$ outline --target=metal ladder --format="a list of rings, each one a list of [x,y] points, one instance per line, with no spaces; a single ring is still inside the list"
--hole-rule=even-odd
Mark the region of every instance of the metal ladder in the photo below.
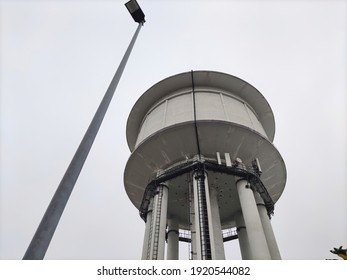
[[[157,196],[156,211],[155,216],[154,235],[153,251],[153,255],[152,259],[157,261],[158,253],[159,237],[160,225],[161,209],[163,193],[163,188],[162,186],[158,186],[157,192]]]
[[[204,172],[206,172],[202,169],[198,169],[197,173],[196,174],[197,186],[199,219],[199,225],[201,237],[201,248],[202,260],[211,260],[212,258],[210,238],[208,218],[206,198],[205,183],[205,176]]]
[[[152,241],[153,230],[154,216],[153,212],[154,208],[152,211],[152,212],[150,224],[149,236],[148,240],[149,240],[147,247],[147,254],[146,259],[149,260],[150,260],[151,247]]]
[[[188,185],[188,201],[189,205],[188,212],[189,221],[190,237],[190,241],[188,245],[189,260],[193,260],[194,259],[194,255],[196,255],[196,252],[193,251],[193,247],[192,244],[193,240],[192,235],[196,233],[192,227],[192,216],[195,216],[195,213],[193,207],[193,202],[192,204],[193,198],[192,183],[191,178],[189,172],[187,177]]]
[[[163,188],[162,186],[158,186],[155,195],[156,195],[155,200],[155,204],[153,208],[151,223],[150,227],[149,238],[150,242],[148,243],[147,252],[147,259],[157,260],[158,256],[159,239],[160,223],[161,211],[163,192]],[[152,250],[152,259],[151,256],[151,248]],[[153,245],[152,243],[153,240]]]

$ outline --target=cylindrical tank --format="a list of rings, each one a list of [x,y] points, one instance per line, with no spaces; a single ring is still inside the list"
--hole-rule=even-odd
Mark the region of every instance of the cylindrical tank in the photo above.
[[[193,71],[172,76],[159,82],[146,91],[139,99],[132,109],[128,119],[127,128],[127,139],[129,147],[132,152],[125,169],[124,178],[125,189],[132,203],[138,208],[141,204],[146,186],[154,174],[180,163],[190,160],[200,153],[204,158],[216,159],[217,151],[221,157],[223,162],[225,153],[229,154],[232,159],[241,158],[245,164],[250,164],[255,157],[259,160],[262,171],[261,179],[273,201],[276,202],[282,194],[286,179],[286,172],[285,165],[281,156],[273,144],[275,129],[274,116],[268,103],[260,92],[250,84],[234,76],[214,71]],[[230,175],[210,172],[208,176],[209,180],[209,186],[216,189],[222,228],[234,226],[234,215],[240,211],[240,205],[234,180],[230,179]],[[187,228],[189,223],[189,190],[190,179],[186,176],[181,176],[169,181],[169,194],[168,217],[173,216],[178,220],[180,228]]]

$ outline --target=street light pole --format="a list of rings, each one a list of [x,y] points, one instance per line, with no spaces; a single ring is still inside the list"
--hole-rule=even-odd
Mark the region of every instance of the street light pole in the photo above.
[[[139,23],[137,28],[114,76],[96,112],[81,142],[62,179],[44,215],[23,258],[25,260],[43,259],[53,236],[59,221],[77,180],[94,141],[106,113],[115,91],[127,62],[140,30],[144,22],[144,15],[141,9],[140,10],[140,18],[137,16],[137,20],[133,19]],[[137,1],[131,0],[127,4],[131,4]],[[134,17],[131,11],[127,7],[132,16]],[[137,14],[138,16],[139,12],[136,9]]]

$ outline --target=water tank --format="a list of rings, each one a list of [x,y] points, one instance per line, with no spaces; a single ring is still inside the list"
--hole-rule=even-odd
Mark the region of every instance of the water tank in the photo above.
[[[159,82],[147,90],[138,100],[132,109],[127,122],[127,140],[131,153],[124,172],[124,183],[126,191],[132,203],[139,209],[141,205],[146,187],[155,174],[194,159],[198,154],[205,159],[224,162],[228,160],[227,155],[233,160],[240,158],[246,164],[250,164],[256,157],[259,161],[262,171],[261,180],[274,203],[278,200],[284,189],[286,178],[286,170],[284,162],[280,154],[273,144],[275,129],[274,117],[271,108],[262,94],[253,86],[241,79],[228,74],[212,71],[192,71],[172,76]],[[235,185],[235,181],[230,179],[230,175],[216,172],[208,172],[209,186],[217,191],[219,209],[222,228],[232,227],[234,223],[234,214],[240,210],[240,204]],[[188,185],[190,181],[189,175],[183,175],[172,179],[169,183],[169,191],[168,214],[177,218],[180,228],[189,228],[189,205]]]

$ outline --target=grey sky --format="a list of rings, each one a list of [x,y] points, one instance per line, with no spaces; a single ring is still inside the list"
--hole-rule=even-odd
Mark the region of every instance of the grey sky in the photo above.
[[[273,110],[276,122],[275,144],[285,161],[288,175],[286,188],[276,207],[272,223],[283,259],[318,259],[335,258],[328,250],[341,245],[347,246],[347,180],[346,176],[347,104],[346,98],[347,56],[347,1],[327,1],[168,1],[138,0],[148,19],[140,34],[108,112],[70,199],[46,256],[47,259],[139,259],[141,254],[144,224],[124,191],[123,178],[124,167],[130,154],[126,141],[125,128],[128,115],[136,100],[152,85],[166,77],[191,70],[214,70],[234,75],[252,84],[265,96]],[[1,125],[0,152],[0,259],[21,259],[117,67],[136,28],[122,1],[71,1],[38,1],[0,0]],[[227,243],[227,258],[240,258],[237,241]],[[187,259],[187,249],[180,253]]]

